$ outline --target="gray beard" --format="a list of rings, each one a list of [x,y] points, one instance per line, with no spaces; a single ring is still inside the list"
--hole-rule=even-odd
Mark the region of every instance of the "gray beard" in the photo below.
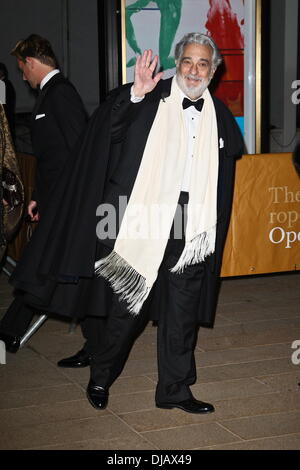
[[[192,100],[195,100],[201,97],[204,92],[208,86],[210,82],[210,81],[206,79],[202,79],[202,80],[198,86],[194,87],[188,87],[186,84],[182,75],[177,72],[176,76],[177,84],[184,94]]]

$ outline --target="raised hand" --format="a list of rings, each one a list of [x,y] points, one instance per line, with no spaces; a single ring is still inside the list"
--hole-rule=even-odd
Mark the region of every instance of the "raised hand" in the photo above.
[[[133,90],[135,96],[141,97],[150,92],[155,88],[158,82],[161,78],[164,72],[159,72],[154,77],[154,72],[157,65],[158,59],[158,55],[155,55],[152,61],[152,50],[145,50],[142,55],[137,57],[135,69],[134,81]]]

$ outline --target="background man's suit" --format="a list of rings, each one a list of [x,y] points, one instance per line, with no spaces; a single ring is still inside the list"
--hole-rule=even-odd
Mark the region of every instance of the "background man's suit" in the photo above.
[[[72,164],[72,156],[76,143],[86,124],[87,116],[81,99],[75,88],[61,73],[57,73],[47,82],[39,93],[36,104],[32,113],[31,124],[32,145],[37,161],[36,185],[31,199],[37,201],[39,214],[42,219],[46,207],[55,196],[56,187],[64,172],[64,167]],[[17,295],[15,300],[3,318],[0,325],[0,332],[15,336],[23,336],[33,317],[35,311],[23,304],[23,299]]]
[[[32,146],[37,160],[36,191],[33,196],[37,198],[39,212],[43,213],[46,202],[50,200],[52,191],[55,187],[66,162],[69,157],[71,163],[72,158],[71,154],[81,133],[85,127],[86,119],[86,114],[81,99],[73,85],[59,72],[51,78],[44,86],[40,92],[32,114],[31,125]]]

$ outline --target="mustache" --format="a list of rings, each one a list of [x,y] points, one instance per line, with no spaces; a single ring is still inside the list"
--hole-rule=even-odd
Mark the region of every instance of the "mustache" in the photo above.
[[[203,79],[197,76],[192,74],[187,74],[189,75],[185,75],[184,78],[186,78],[201,82],[202,82]]]

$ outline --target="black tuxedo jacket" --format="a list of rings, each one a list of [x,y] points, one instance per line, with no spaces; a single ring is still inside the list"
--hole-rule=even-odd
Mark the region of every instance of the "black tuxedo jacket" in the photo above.
[[[37,101],[32,114],[31,123],[31,130],[32,144],[34,153],[37,158],[37,166],[36,185],[32,198],[38,202],[39,210],[43,212],[45,205],[49,199],[52,190],[57,183],[60,174],[75,145],[78,138],[85,126],[87,120],[87,116],[81,99],[73,85],[59,72],[51,78],[45,85],[38,95]]]

